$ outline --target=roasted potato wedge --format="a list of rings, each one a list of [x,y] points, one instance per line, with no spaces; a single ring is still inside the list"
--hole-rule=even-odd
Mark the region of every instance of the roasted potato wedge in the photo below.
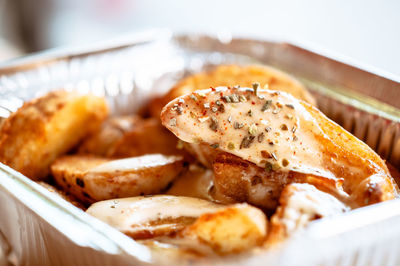
[[[99,128],[99,127],[108,114],[108,110],[104,99],[90,95],[82,95],[76,92],[61,91],[51,92],[44,96],[33,100],[26,103],[19,109],[4,121],[0,131],[0,161],[4,163],[34,180],[43,179],[47,177],[51,163],[59,156],[67,152],[72,148],[77,145],[79,141],[89,133]]]
[[[224,157],[214,160],[215,184],[216,189],[223,189],[228,196],[240,201],[250,201],[257,205],[269,207],[266,200],[270,198],[276,202],[278,187],[293,182],[301,182],[313,184],[322,190],[331,193],[353,208],[393,199],[399,195],[398,188],[385,163],[370,147],[329,119],[317,109],[304,101],[299,100],[287,93],[262,89],[256,84],[254,88],[231,88],[221,87],[202,90],[177,98],[166,105],[161,114],[162,123],[181,140],[190,143],[207,145],[215,150],[216,158],[221,151],[234,155],[240,159]],[[250,186],[251,182],[261,186]]]
[[[87,213],[107,223],[122,232],[136,239],[144,239],[174,234],[194,222],[200,215],[217,210],[224,206],[204,200],[187,197],[181,197],[161,195],[147,197],[135,197],[118,199],[103,201],[95,203],[87,209]]]
[[[142,121],[136,125],[133,129],[123,135],[110,149],[107,156],[116,158],[140,156],[141,155],[159,153],[169,155],[184,154],[183,150],[177,148],[178,143],[178,139],[161,125],[158,119],[151,118]]]
[[[217,67],[213,70],[193,75],[183,79],[176,85],[164,96],[159,98],[155,98],[149,105],[151,115],[158,118],[163,107],[172,100],[178,97],[198,90],[207,89],[211,87],[226,86],[234,86],[238,85],[244,87],[251,87],[254,82],[259,82],[262,87],[267,85],[269,89],[273,90],[284,91],[290,93],[297,98],[305,101],[315,106],[316,101],[301,83],[294,78],[287,74],[271,67],[258,65],[241,66],[235,65],[223,65]]]
[[[197,240],[201,243],[208,245],[218,254],[239,253],[261,245],[265,241],[267,234],[267,220],[265,215],[261,210],[244,203],[229,206],[225,208],[208,213],[202,214],[195,222],[180,233],[181,237],[190,239],[192,238]]]
[[[78,153],[83,154],[91,154],[99,156],[107,156],[116,143],[123,138],[125,134],[133,130],[136,125],[142,122],[143,119],[136,115],[127,116],[113,117],[106,120],[99,131],[94,132],[85,138],[78,148]]]
[[[304,227],[314,220],[339,214],[349,210],[349,207],[345,206],[342,202],[329,194],[319,191],[316,187],[309,184],[300,184],[294,183],[285,187],[282,192],[281,196],[279,200],[280,204],[276,212],[271,218],[267,245],[272,245],[282,241],[299,229]]]
[[[159,154],[148,155],[123,159],[115,160],[91,156],[79,155],[65,156],[56,160],[51,167],[52,173],[57,184],[82,201],[88,203],[103,200],[159,193],[164,189],[185,170],[183,157],[179,156],[167,156]]]

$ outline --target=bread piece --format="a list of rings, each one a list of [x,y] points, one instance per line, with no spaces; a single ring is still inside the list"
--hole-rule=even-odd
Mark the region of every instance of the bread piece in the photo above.
[[[192,238],[211,247],[216,253],[220,254],[237,253],[250,250],[250,249],[260,245],[264,242],[267,234],[267,221],[266,217],[262,211],[247,204],[237,204],[209,213],[203,214],[191,225],[181,232],[181,237],[190,239]]]
[[[0,161],[34,180],[43,179],[47,177],[51,163],[59,156],[65,153],[78,144],[79,141],[89,133],[98,129],[102,122],[108,114],[108,110],[104,99],[90,95],[82,95],[76,92],[55,91],[33,100],[26,103],[19,109],[4,121],[0,131]]]
[[[125,134],[133,130],[137,124],[141,123],[143,119],[136,115],[132,115],[130,116],[122,116],[112,117],[105,121],[102,125],[101,129],[87,136],[79,146],[78,153],[83,154],[91,154],[99,156],[105,156],[110,153],[110,151],[119,140],[124,137]]]
[[[184,162],[182,156],[167,156],[159,154],[148,155],[117,160],[113,160],[99,157],[80,155],[65,156],[56,160],[51,167],[52,174],[57,183],[67,191],[82,201],[88,203],[92,203],[96,201],[118,198],[160,193],[164,189],[184,170]]]
[[[284,91],[290,93],[297,98],[305,101],[315,106],[316,101],[301,83],[290,75],[268,66],[256,65],[241,66],[235,65],[221,65],[210,71],[189,76],[183,79],[177,84],[164,96],[159,98],[155,98],[149,105],[151,115],[158,118],[163,107],[172,100],[178,97],[198,90],[207,89],[211,87],[226,86],[234,86],[239,85],[243,87],[251,87],[254,82],[259,82],[262,88],[267,85],[269,89],[273,90]]]
[[[328,118],[316,108],[305,102],[297,99],[287,93],[256,88],[219,88],[198,91],[175,99],[165,106],[161,115],[162,123],[180,139],[191,144],[199,144],[208,145],[209,152],[214,159],[215,189],[224,188],[226,194],[238,201],[249,201],[260,206],[267,206],[268,192],[276,202],[276,188],[291,182],[304,182],[312,184],[336,197],[353,208],[393,199],[398,196],[398,188],[390,174],[385,163],[372,149]],[[234,155],[239,158],[217,158],[222,151]],[[205,157],[206,152],[201,148],[201,157]],[[260,186],[248,186],[252,183],[258,183]],[[255,201],[256,197],[262,201]]]
[[[279,200],[280,204],[276,212],[271,218],[269,231],[267,245],[273,245],[282,241],[298,230],[308,225],[311,221],[322,218],[337,215],[350,209],[337,199],[329,194],[320,191],[314,186],[307,184],[298,184],[294,183],[287,186],[283,189],[281,196]]]
[[[95,203],[87,209],[87,213],[107,223],[122,232],[136,239],[144,239],[174,234],[194,222],[196,218],[205,213],[214,211],[224,206],[218,205],[205,200],[187,197],[181,197],[162,195],[148,197],[135,197],[118,199],[103,201]]]

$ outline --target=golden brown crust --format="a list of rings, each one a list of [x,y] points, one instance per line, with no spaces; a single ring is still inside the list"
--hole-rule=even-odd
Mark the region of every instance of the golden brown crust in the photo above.
[[[160,193],[171,182],[184,170],[184,162],[182,157],[167,157],[159,155],[160,162],[147,167],[146,162],[135,161],[131,161],[121,164],[120,168],[108,168],[102,171],[94,170],[98,167],[109,163],[113,163],[118,161],[99,157],[83,155],[73,155],[59,158],[52,164],[51,169],[54,178],[58,185],[83,202],[87,203],[91,203],[102,200],[152,194]],[[135,158],[128,158],[135,160],[142,157]],[[128,165],[129,169],[123,169]]]
[[[60,155],[67,152],[72,148],[85,136],[90,132],[96,130],[108,114],[108,110],[104,99],[89,95],[84,96],[74,92],[68,92],[62,91],[51,92],[44,96],[26,103],[8,118],[4,122],[0,130],[0,161],[6,164],[34,180],[45,178],[49,171],[50,164]]]
[[[264,214],[258,209],[246,204],[235,204],[211,213],[207,213],[200,216],[195,222],[180,233],[180,236],[184,238],[193,238],[210,247],[218,254],[226,254],[243,252],[260,245],[264,242],[267,234],[267,220]]]
[[[176,98],[185,94],[190,93],[196,90],[205,89],[210,87],[225,86],[232,86],[239,85],[243,87],[251,87],[254,82],[259,82],[262,87],[268,84],[269,89],[283,91],[290,93],[297,98],[315,105],[316,101],[301,83],[294,78],[287,74],[271,67],[258,65],[241,66],[235,65],[221,65],[210,71],[192,75],[183,79],[170,90],[165,96],[154,99],[149,105],[151,115],[158,118],[162,109],[167,103]]]

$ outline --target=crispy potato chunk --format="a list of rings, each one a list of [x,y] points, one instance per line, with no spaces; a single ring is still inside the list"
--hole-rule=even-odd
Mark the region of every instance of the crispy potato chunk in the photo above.
[[[155,98],[149,105],[151,115],[158,118],[162,109],[167,103],[176,98],[185,94],[187,94],[197,90],[207,89],[211,87],[224,86],[232,86],[239,85],[243,87],[251,87],[254,82],[259,82],[262,87],[268,84],[268,88],[272,90],[284,91],[290,93],[297,98],[305,101],[315,106],[316,101],[301,83],[294,78],[287,74],[271,67],[258,65],[241,66],[233,65],[223,65],[217,67],[213,70],[193,75],[183,79],[176,85],[164,96],[159,98]]]
[[[243,203],[234,205],[209,213],[204,214],[199,217],[194,224],[182,231],[181,235],[186,238],[194,238],[209,246],[217,253],[221,254],[236,253],[245,251],[262,244],[266,238],[267,232],[267,221],[266,217],[262,211],[247,204]]]
[[[64,191],[59,189],[56,187],[47,183],[42,181],[40,181],[36,182],[45,188],[52,193],[60,197],[69,202],[75,206],[83,210],[85,210],[86,209],[84,205],[80,202],[76,200],[76,198]]]
[[[315,186],[308,184],[299,184],[295,183],[287,186],[284,189],[279,200],[280,204],[276,212],[271,219],[267,245],[275,244],[285,239],[296,231],[308,225],[311,221],[325,217],[328,217],[342,213],[350,209],[337,199],[331,195],[318,190]]]
[[[93,133],[86,137],[79,147],[78,153],[83,154],[91,154],[101,156],[107,156],[110,151],[117,142],[127,133],[134,129],[137,124],[141,123],[143,119],[135,115],[130,116],[126,116],[114,117],[110,118],[103,123],[100,130]]]
[[[184,169],[184,164],[183,157],[179,156],[166,156],[159,154],[154,154],[117,160],[81,155],[65,156],[57,159],[51,167],[52,173],[57,183],[67,191],[82,201],[88,203],[103,200],[159,193],[171,183]]]
[[[183,150],[177,148],[178,140],[177,138],[160,124],[159,119],[152,119],[154,118],[144,120],[139,123],[131,130],[123,135],[108,152],[107,156],[120,158],[125,157],[129,157],[158,153],[169,155],[183,154]]]
[[[99,128],[102,121],[106,118],[108,111],[105,100],[101,98],[90,95],[82,95],[75,92],[55,91],[26,103],[19,109],[3,122],[0,132],[0,161],[20,172],[32,179],[37,180],[47,177],[51,163],[59,156],[65,153],[75,146],[81,139],[89,133]]]
[[[223,206],[205,200],[187,197],[181,197],[162,195],[147,197],[135,197],[102,201],[94,204],[88,208],[87,213],[105,222],[126,234],[136,239],[145,239],[160,236],[170,235],[179,231],[191,224],[201,215],[208,212],[211,212],[223,207]]]

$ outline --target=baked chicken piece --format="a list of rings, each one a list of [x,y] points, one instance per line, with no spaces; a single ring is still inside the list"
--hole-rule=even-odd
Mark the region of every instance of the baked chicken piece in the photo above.
[[[90,133],[98,129],[103,121],[108,116],[108,109],[104,98],[97,97],[92,95],[83,95],[76,92],[69,92],[61,90],[48,93],[41,97],[25,103],[24,105],[2,122],[2,126],[0,130],[0,161],[34,180],[45,179],[49,172],[51,163],[59,156],[67,152],[77,145],[80,140]]]
[[[210,71],[195,74],[183,79],[176,85],[164,96],[155,99],[150,103],[149,107],[151,115],[158,118],[163,107],[172,100],[180,96],[205,88],[221,86],[234,86],[238,85],[244,87],[251,87],[252,83],[256,81],[260,83],[261,87],[268,86],[269,89],[288,92],[297,98],[305,101],[315,106],[316,101],[301,83],[294,78],[287,74],[271,67],[259,65],[237,66],[239,65],[221,65]]]
[[[184,161],[182,156],[167,156],[159,154],[153,154],[116,160],[99,157],[80,155],[73,155],[60,157],[52,164],[51,169],[54,178],[58,185],[77,198],[86,203],[91,203],[102,200],[159,193],[185,170]]]
[[[162,123],[181,140],[206,146],[210,150],[210,157],[214,158],[213,167],[215,176],[214,183],[216,191],[240,202],[245,201],[261,207],[270,208],[276,207],[279,195],[284,186],[291,183],[310,183],[320,190],[331,194],[350,207],[355,208],[395,198],[398,194],[398,189],[384,162],[372,149],[332,121],[310,104],[297,99],[288,93],[262,89],[255,83],[253,88],[235,88],[220,87],[197,91],[175,99],[165,106],[161,114]]]

